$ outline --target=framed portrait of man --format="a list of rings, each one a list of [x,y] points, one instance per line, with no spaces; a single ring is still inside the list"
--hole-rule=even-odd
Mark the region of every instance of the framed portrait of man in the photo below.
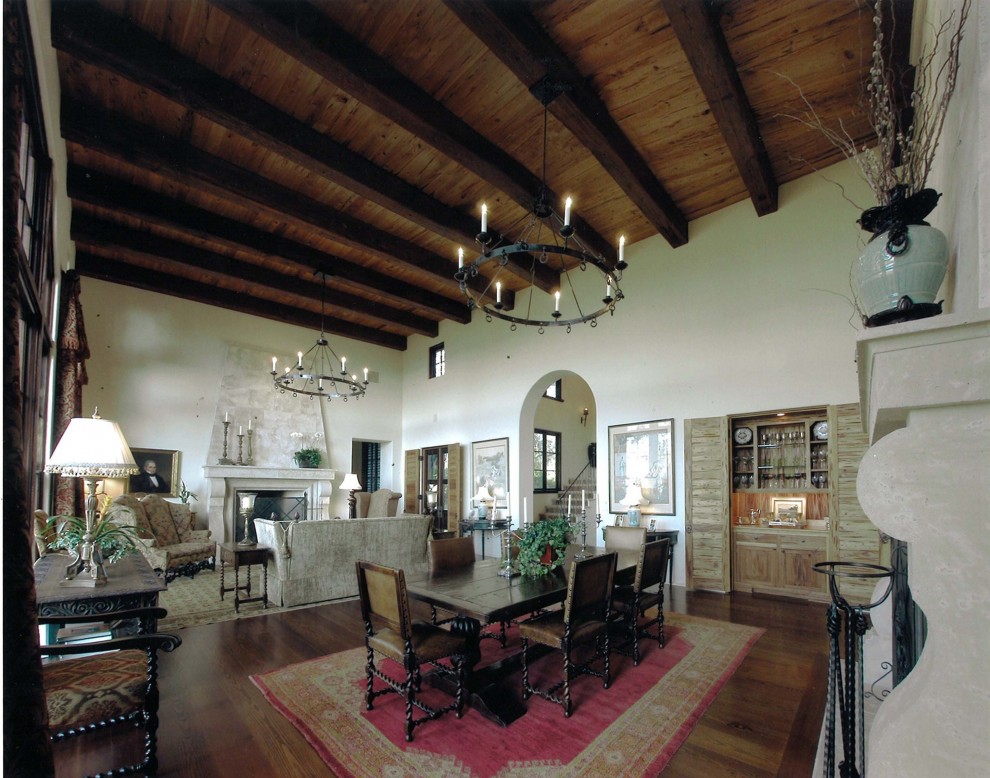
[[[131,447],[131,452],[140,471],[137,475],[128,476],[127,493],[140,494],[156,493],[165,496],[178,496],[180,472],[179,465],[179,454],[177,450],[154,449]]]

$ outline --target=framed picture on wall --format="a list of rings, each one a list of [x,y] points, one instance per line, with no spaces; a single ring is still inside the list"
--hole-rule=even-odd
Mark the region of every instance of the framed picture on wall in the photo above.
[[[614,426],[609,427],[609,482],[610,512],[625,514],[631,505],[638,504],[642,514],[671,515],[675,513],[673,470],[673,419],[661,420]]]
[[[126,493],[157,493],[163,496],[178,496],[179,484],[181,473],[179,466],[179,452],[175,450],[155,449],[131,447],[131,452],[140,471],[137,475],[130,476],[127,480]]]
[[[484,488],[497,499],[497,507],[506,507],[506,501],[509,490],[509,479],[508,438],[500,438],[472,443],[472,480],[471,495],[477,495],[479,488]]]

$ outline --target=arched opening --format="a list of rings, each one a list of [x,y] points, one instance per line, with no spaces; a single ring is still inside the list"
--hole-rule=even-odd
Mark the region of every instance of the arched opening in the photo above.
[[[598,462],[591,459],[597,448],[597,413],[594,395],[588,383],[578,374],[565,370],[550,371],[535,382],[527,393],[520,412],[519,433],[520,516],[516,524],[521,524],[524,518],[522,508],[525,503],[525,519],[532,522],[544,515],[557,515],[560,510],[566,511],[566,497],[559,506],[557,501],[571,487],[571,511],[577,521],[580,517],[582,489],[587,502],[587,522],[589,544],[595,536],[595,494]]]

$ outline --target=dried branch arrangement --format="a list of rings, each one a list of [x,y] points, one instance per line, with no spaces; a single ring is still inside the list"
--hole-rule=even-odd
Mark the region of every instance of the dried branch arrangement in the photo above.
[[[964,0],[959,11],[940,23],[929,48],[923,51],[915,67],[915,84],[910,94],[911,124],[906,128],[902,126],[899,96],[898,74],[885,57],[885,9],[893,6],[880,2],[873,2],[875,33],[864,109],[876,136],[876,145],[859,147],[840,122],[837,128],[826,125],[806,98],[807,113],[795,118],[823,133],[847,158],[855,160],[879,203],[886,207],[895,199],[911,197],[924,189],[940,139],[950,100],[955,89],[963,29],[969,13],[971,0]],[[890,28],[898,21],[892,18]]]

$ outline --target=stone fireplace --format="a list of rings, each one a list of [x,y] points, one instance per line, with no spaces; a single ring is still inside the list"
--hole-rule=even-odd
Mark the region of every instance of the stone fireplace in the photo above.
[[[305,505],[305,519],[325,518],[329,517],[329,503],[333,488],[332,482],[336,474],[334,469],[317,468],[230,466],[204,466],[203,470],[207,485],[206,501],[208,514],[208,526],[214,540],[233,541],[238,539],[238,493],[278,493],[283,496],[298,498],[300,505]]]

